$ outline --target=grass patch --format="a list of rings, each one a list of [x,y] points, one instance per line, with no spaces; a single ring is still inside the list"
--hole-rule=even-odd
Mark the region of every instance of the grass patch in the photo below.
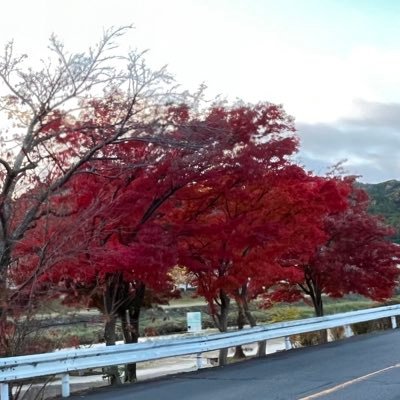
[[[84,344],[88,345],[103,342],[103,332],[104,326],[102,317],[97,310],[81,310],[64,306],[59,301],[55,300],[47,304],[42,310],[44,319],[49,322],[47,329],[42,331],[44,339],[59,343],[59,347],[77,344]],[[200,311],[202,315],[202,325],[204,329],[214,327],[212,319],[208,313],[208,309],[203,299],[193,296],[193,292],[188,291],[182,293],[182,298],[171,301],[171,306],[155,307],[142,311],[140,322],[140,336],[166,335],[187,332],[186,317],[187,312]],[[303,303],[287,304],[277,304],[269,309],[259,309],[255,301],[251,306],[252,313],[258,324],[265,324],[314,317],[314,312],[313,308]],[[400,304],[400,296],[395,297],[384,305],[370,301],[360,296],[349,296],[342,299],[324,299],[325,314],[333,314],[392,304]],[[228,320],[228,325],[235,328],[237,321],[237,309],[236,304],[232,302]],[[122,341],[122,334],[119,326],[117,330],[117,339]],[[360,331],[367,328],[360,326]]]

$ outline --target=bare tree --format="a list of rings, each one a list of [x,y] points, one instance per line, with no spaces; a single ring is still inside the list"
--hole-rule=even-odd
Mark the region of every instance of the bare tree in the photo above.
[[[50,55],[37,70],[29,66],[27,56],[16,55],[13,43],[7,44],[0,60],[0,79],[6,92],[0,99],[0,120],[7,116],[9,129],[1,131],[0,142],[0,331],[13,330],[19,324],[11,322],[24,315],[17,315],[25,310],[32,315],[33,303],[28,299],[22,299],[27,306],[16,311],[14,306],[22,302],[16,294],[25,293],[35,287],[35,282],[48,264],[49,249],[37,249],[43,258],[25,281],[19,282],[17,286],[11,280],[12,273],[20,263],[15,248],[40,219],[47,217],[51,197],[60,193],[73,176],[84,168],[90,169],[89,163],[114,156],[113,148],[126,141],[133,140],[165,146],[193,146],[189,131],[186,138],[176,142],[164,135],[169,129],[169,123],[162,118],[162,110],[172,102],[185,100],[185,95],[178,94],[173,79],[165,68],[153,70],[146,66],[143,52],[134,51],[119,56],[117,43],[130,26],[106,30],[99,42],[85,53],[69,53],[55,36],[50,37]]]

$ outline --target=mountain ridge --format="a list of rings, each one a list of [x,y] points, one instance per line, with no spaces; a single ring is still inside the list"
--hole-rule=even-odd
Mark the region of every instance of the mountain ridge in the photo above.
[[[400,181],[394,179],[375,184],[363,183],[358,183],[360,187],[366,190],[370,198],[370,202],[369,211],[373,214],[383,216],[388,224],[392,226],[396,229],[396,233],[393,239],[395,243],[400,243]]]

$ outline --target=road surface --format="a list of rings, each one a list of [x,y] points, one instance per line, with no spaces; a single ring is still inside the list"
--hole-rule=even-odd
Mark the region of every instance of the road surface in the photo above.
[[[107,388],[86,395],[72,396],[90,400],[123,400],[127,399],[138,400],[286,400],[400,400],[400,329],[381,333],[359,336],[325,345],[293,350],[274,354],[262,359],[254,359],[220,368],[208,369],[193,373],[189,373],[113,389]]]

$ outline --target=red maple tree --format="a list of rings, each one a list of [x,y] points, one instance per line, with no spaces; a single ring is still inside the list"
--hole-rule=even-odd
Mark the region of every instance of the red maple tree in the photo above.
[[[38,277],[37,271],[41,271],[40,283],[57,289],[66,295],[66,301],[85,301],[96,305],[106,315],[105,339],[108,344],[115,343],[115,325],[117,318],[121,318],[125,340],[129,342],[137,340],[140,308],[144,305],[146,288],[159,297],[164,293],[171,295],[167,271],[176,264],[175,243],[170,224],[165,216],[180,212],[175,203],[170,201],[179,190],[196,186],[207,179],[215,182],[237,170],[238,158],[247,152],[249,144],[255,139],[255,135],[248,132],[246,126],[237,122],[244,113],[250,121],[257,116],[261,121],[269,113],[271,145],[278,150],[266,155],[275,159],[270,162],[277,165],[276,158],[285,156],[278,151],[284,141],[294,147],[297,143],[286,138],[276,140],[273,136],[286,120],[290,128],[290,120],[274,105],[265,105],[249,109],[234,109],[227,112],[222,109],[213,108],[203,117],[192,116],[187,106],[169,107],[164,117],[165,125],[159,144],[145,140],[125,141],[103,148],[99,155],[84,166],[75,174],[58,194],[52,197],[47,218],[37,222],[36,229],[31,229],[13,254],[18,255],[20,268],[14,270],[14,277],[22,276],[21,271]],[[47,258],[41,257],[39,266],[39,257],[26,258],[22,254],[32,252],[35,248],[46,249]],[[109,108],[96,103],[95,112],[100,113],[96,118],[106,118]],[[256,172],[260,160],[253,150],[252,171]],[[74,147],[76,135],[71,133],[72,139],[67,136],[62,139]],[[130,372],[128,380],[134,379],[134,371]],[[155,132],[151,132],[152,138],[156,137]],[[23,280],[14,280],[21,285]],[[71,246],[72,241],[79,245]],[[229,124],[236,127],[228,129]]]
[[[260,105],[252,109],[244,108],[229,110],[216,109],[211,115],[213,123],[217,123],[239,140],[233,148],[224,154],[224,159],[218,161],[224,168],[203,176],[201,181],[182,190],[177,194],[170,221],[177,226],[180,260],[180,264],[186,266],[195,277],[194,281],[198,294],[206,298],[216,326],[221,331],[227,331],[227,318],[231,299],[237,298],[238,291],[248,280],[253,267],[263,256],[274,260],[273,254],[280,247],[277,243],[279,221],[275,211],[279,182],[283,182],[285,176],[292,176],[293,180],[298,173],[303,174],[301,169],[291,163],[289,158],[297,148],[297,139],[293,134],[293,126],[282,110],[273,105]],[[226,362],[226,354],[221,353],[220,363]]]
[[[350,293],[359,294],[377,301],[381,301],[390,298],[397,283],[400,272],[398,268],[400,252],[398,245],[391,242],[390,238],[395,232],[380,217],[369,215],[368,210],[368,197],[365,191],[357,187],[353,178],[331,179],[335,184],[348,187],[347,206],[343,211],[326,213],[323,220],[324,241],[315,246],[311,255],[308,259],[302,260],[294,253],[288,253],[282,261],[284,266],[300,272],[295,279],[280,277],[279,281],[269,298],[274,301],[295,301],[305,297],[311,300],[317,316],[324,316],[323,296],[338,298]]]

